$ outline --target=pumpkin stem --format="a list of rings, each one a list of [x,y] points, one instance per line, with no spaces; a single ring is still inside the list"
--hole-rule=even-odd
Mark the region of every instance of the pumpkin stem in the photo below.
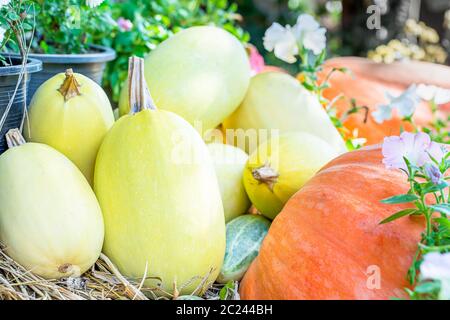
[[[10,129],[6,134],[6,139],[8,147],[9,148],[11,148],[19,146],[25,144],[26,142],[19,129],[15,128],[16,129]]]
[[[73,70],[73,69],[70,68],[66,70],[65,74],[66,78],[61,86],[58,90],[63,96],[65,101],[67,101],[74,97],[79,96],[81,95],[80,88],[81,86],[75,77]]]
[[[130,114],[135,114],[143,110],[148,109],[153,110],[157,110],[154,102],[151,96],[145,80],[144,73],[144,60],[141,58],[135,56],[131,56],[129,60],[128,84],[129,86],[129,96]]]
[[[254,179],[261,183],[264,183],[268,185],[271,191],[273,191],[273,187],[274,185],[278,180],[279,174],[272,168],[267,164],[263,166],[252,170],[252,175]]]

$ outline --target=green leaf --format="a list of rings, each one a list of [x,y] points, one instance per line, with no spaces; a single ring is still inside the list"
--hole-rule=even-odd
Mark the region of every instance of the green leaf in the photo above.
[[[425,194],[437,192],[444,189],[448,187],[448,183],[444,181],[443,182],[437,185],[434,184],[430,182],[430,183],[425,184],[423,190],[422,189],[422,194]]]
[[[234,287],[235,285],[233,281],[230,281],[220,290],[219,295],[220,300],[225,300],[227,299],[229,290],[234,290]]]
[[[395,196],[382,200],[381,199],[381,203],[388,204],[397,204],[408,203],[413,202],[419,199],[419,197],[415,195],[411,194],[404,194],[406,195],[401,195]]]
[[[441,286],[439,282],[438,281],[434,281],[432,282],[425,282],[415,287],[414,291],[417,293],[421,294],[428,293],[432,293],[436,291],[439,291]]]
[[[343,67],[339,67],[341,68],[336,68],[336,70],[342,73],[349,74],[347,73],[351,73],[351,70],[349,68]]]
[[[450,220],[446,218],[441,217],[439,218],[435,218],[434,221],[438,223],[443,227],[449,230],[450,230]]]
[[[443,204],[439,204],[430,206],[430,208],[431,208],[435,211],[442,213],[446,215],[450,215],[450,204],[448,203],[441,203]]]
[[[327,52],[328,51],[324,50],[317,56],[315,63],[315,68],[317,68],[321,65],[322,65],[324,60],[325,60]]]
[[[314,91],[314,86],[306,82],[303,82],[302,85],[309,91]]]
[[[416,213],[419,211],[416,209],[406,209],[401,211],[400,211],[385,219],[378,224],[382,225],[380,224],[385,224],[393,221],[405,216],[408,216]]]

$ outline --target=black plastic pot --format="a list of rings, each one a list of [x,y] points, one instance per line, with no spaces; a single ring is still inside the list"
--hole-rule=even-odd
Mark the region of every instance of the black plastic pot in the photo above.
[[[34,75],[30,83],[30,95],[27,101],[30,101],[35,92],[43,82],[57,74],[65,72],[68,68],[72,68],[74,72],[82,74],[90,78],[100,85],[101,83],[106,63],[115,59],[116,55],[114,50],[110,48],[99,46],[91,46],[92,52],[84,54],[34,54],[30,53],[28,57],[42,61],[43,65],[43,70]]]
[[[22,70],[21,59],[15,56],[5,55],[6,59],[10,64],[10,66],[0,67],[0,154],[4,152],[7,148],[5,137],[6,132],[11,129],[20,127],[21,124],[24,117],[25,108],[29,106],[25,102],[28,91],[31,75],[42,70],[42,64],[40,60],[30,59],[25,67],[26,74],[23,76],[9,111],[6,116],[5,115],[10,101],[13,96]],[[5,120],[2,126],[2,119]]]

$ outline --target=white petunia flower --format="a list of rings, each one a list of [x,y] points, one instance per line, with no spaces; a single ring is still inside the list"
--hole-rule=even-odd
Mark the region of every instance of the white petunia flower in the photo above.
[[[434,98],[436,91],[437,87],[436,87],[432,85],[419,84],[417,88],[417,93],[420,98],[426,101],[432,101]]]
[[[293,27],[287,25],[284,27],[277,23],[273,23],[271,27],[267,30],[263,39],[266,50],[273,51],[278,58],[289,63],[294,63],[297,59],[296,57],[299,53],[299,46],[312,51],[316,55],[320,54],[326,47],[326,29],[320,27],[319,23],[310,15],[306,14],[303,14],[298,17],[297,22]]]
[[[6,30],[1,27],[0,28],[0,46],[3,42],[5,33],[6,33]]]
[[[420,267],[421,277],[424,279],[435,280],[450,279],[450,253],[442,254],[436,252],[432,252],[425,255],[422,263]]]
[[[11,1],[12,0],[0,0],[0,9],[3,5],[4,6],[8,5]]]
[[[440,105],[445,104],[450,102],[450,90],[439,87],[432,85],[419,84],[417,87],[417,91],[416,92],[418,96],[422,99],[426,101],[433,101],[438,105]]]
[[[100,5],[105,0],[86,0],[87,7],[88,5],[90,8],[94,8]]]
[[[424,260],[420,266],[420,270],[422,279],[429,280],[439,280],[441,283],[441,290],[439,296],[440,299],[450,299],[450,253],[441,254],[436,252],[432,253],[429,253],[424,256]]]
[[[265,35],[263,39],[265,49],[269,51],[269,52],[273,51],[276,57],[284,61],[289,63],[293,63],[297,61],[295,56],[298,54],[299,50],[296,38],[292,31],[291,27],[288,25],[284,27],[277,23],[273,23],[271,27],[266,30]]]
[[[306,14],[303,14],[298,17],[296,25],[293,27],[293,31],[296,37],[298,42],[303,45],[303,47],[312,51],[316,55],[320,54],[326,47],[326,35],[325,37],[326,30],[325,28],[321,28],[319,23],[310,15]]]
[[[394,98],[391,97],[391,107],[398,109],[399,113],[402,117],[407,117],[411,116],[414,112],[420,100],[416,93],[416,85],[413,84],[405,91],[399,96]]]
[[[381,123],[392,118],[392,110],[397,109],[401,117],[408,117],[413,115],[420,100],[416,92],[416,85],[412,85],[400,95],[396,97],[387,92],[386,97],[389,101],[387,104],[378,106],[376,111],[373,112],[372,115],[377,123]]]
[[[384,121],[389,120],[392,118],[392,108],[388,105],[379,105],[376,111],[372,112],[372,115],[376,123],[382,124]]]

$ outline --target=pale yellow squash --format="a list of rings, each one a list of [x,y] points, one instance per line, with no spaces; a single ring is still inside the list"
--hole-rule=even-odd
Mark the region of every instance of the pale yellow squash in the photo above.
[[[204,277],[208,277],[207,283],[215,280],[222,265],[225,249],[225,226],[224,215],[219,188],[213,165],[205,144],[199,135],[188,122],[172,112],[155,109],[143,82],[143,61],[132,57],[130,69],[132,88],[132,105],[136,106],[135,114],[122,116],[115,124],[105,138],[98,155],[95,174],[95,190],[104,214],[105,226],[105,238],[104,251],[125,276],[141,279],[145,274],[149,277],[160,277],[163,290],[172,292],[175,283],[183,294],[191,294]],[[159,284],[158,280],[150,279],[144,282],[146,286],[153,286]]]
[[[214,164],[220,188],[224,208],[225,220],[227,222],[247,212],[251,205],[250,201],[246,193],[243,183],[243,172],[249,156],[243,151],[233,146],[219,143],[212,143],[207,145]]]
[[[109,100],[102,88],[92,80],[80,74],[74,73],[69,69],[65,74],[61,73],[48,80],[37,90],[30,104],[29,124],[25,123],[25,136],[27,141],[43,143],[51,146],[65,155],[76,164],[91,184],[92,182],[96,156],[100,145],[105,135],[114,122],[114,115]]]
[[[245,188],[250,199],[255,206],[262,214],[271,219],[275,218],[277,214],[281,211],[287,201],[311,178],[327,163],[338,155],[337,151],[333,149],[330,145],[323,140],[311,134],[300,132],[294,132],[278,136],[264,142],[250,156],[244,172],[244,182]]]
[[[256,75],[252,79],[247,94],[241,105],[223,124],[227,137],[227,142],[236,145],[250,153],[254,151],[258,144],[270,138],[273,132],[279,134],[299,131],[309,133],[321,138],[327,142],[339,153],[346,152],[345,143],[324,109],[320,104],[317,98],[305,89],[298,80],[287,74],[278,72],[267,72]]]
[[[251,73],[248,57],[243,46],[236,37],[223,29],[211,26],[198,26],[189,28],[179,32],[162,43],[148,55],[145,61],[145,78],[158,108],[176,113],[193,125],[198,131],[202,132],[216,127],[236,109],[244,98],[249,84]],[[124,85],[119,104],[120,110],[120,115],[128,114],[130,110],[128,100],[128,86]]]
[[[94,193],[83,175],[73,163],[63,155],[47,145],[35,143],[28,143],[12,148],[0,156],[0,240],[6,247],[7,254],[24,267],[36,274],[49,279],[58,279],[62,277],[79,276],[91,267],[99,257],[103,243],[104,229],[101,210]]]

